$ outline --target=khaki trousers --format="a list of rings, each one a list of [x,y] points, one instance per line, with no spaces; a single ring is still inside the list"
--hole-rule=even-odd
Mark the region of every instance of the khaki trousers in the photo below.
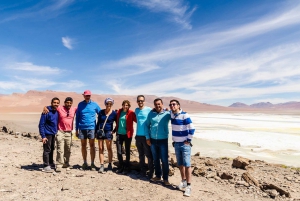
[[[59,168],[60,167],[64,164],[69,164],[69,163],[71,152],[72,135],[71,131],[63,131],[59,130],[56,136],[57,155],[56,156],[56,164]]]

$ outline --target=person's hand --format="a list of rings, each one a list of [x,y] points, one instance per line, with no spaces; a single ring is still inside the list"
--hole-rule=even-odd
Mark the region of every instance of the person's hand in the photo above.
[[[146,142],[148,146],[151,146],[151,142],[150,139],[147,139]]]
[[[78,139],[79,134],[77,129],[76,132],[76,136]]]
[[[186,145],[190,145],[190,142],[186,141],[183,143]]]
[[[43,112],[41,113],[45,114],[49,113],[49,111],[46,106],[43,108]]]
[[[47,138],[43,138],[42,140],[43,144],[46,144],[48,140]]]

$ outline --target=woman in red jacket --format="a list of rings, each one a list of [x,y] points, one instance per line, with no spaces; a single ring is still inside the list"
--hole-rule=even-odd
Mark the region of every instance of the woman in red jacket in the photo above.
[[[115,132],[117,133],[117,139],[116,143],[117,147],[117,153],[119,164],[119,168],[116,173],[121,173],[126,174],[129,172],[130,158],[130,149],[133,133],[134,131],[133,126],[133,122],[136,122],[136,116],[134,112],[135,111],[129,110],[130,106],[131,106],[129,101],[128,100],[124,100],[122,104],[122,108],[117,111],[117,116]],[[123,160],[122,153],[122,148],[123,142],[125,142],[126,161],[124,164]]]

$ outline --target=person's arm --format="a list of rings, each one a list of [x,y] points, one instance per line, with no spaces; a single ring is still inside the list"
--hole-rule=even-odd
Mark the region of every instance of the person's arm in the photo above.
[[[76,135],[78,138],[78,134],[79,124],[80,116],[79,103],[77,108],[76,115],[76,122],[75,127],[76,131]]]
[[[43,144],[45,144],[47,141],[47,139],[45,135],[45,126],[47,114],[42,114],[40,119],[39,126],[39,132],[41,136]]]
[[[146,143],[150,146],[151,146],[150,138],[150,134],[151,130],[150,132],[151,120],[151,112],[150,112],[147,117],[146,121],[145,122],[146,129],[145,130]]]
[[[42,114],[46,114],[50,112],[49,111],[47,107],[48,106],[44,106],[42,113]]]
[[[191,119],[187,113],[186,116],[185,123],[188,130],[188,134],[187,141],[190,142],[191,142],[192,139],[195,132],[195,128],[193,124]]]
[[[133,120],[136,124],[137,122],[137,120],[135,112],[131,112],[133,113]]]
[[[115,121],[115,126],[113,130],[112,131],[113,135],[116,131],[117,124],[116,126],[117,122],[117,111],[113,120],[114,123]]]

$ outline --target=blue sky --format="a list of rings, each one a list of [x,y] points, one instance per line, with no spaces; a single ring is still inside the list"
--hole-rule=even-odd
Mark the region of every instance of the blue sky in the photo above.
[[[51,0],[47,1],[27,0],[20,1],[14,0],[6,1],[0,0],[0,94],[10,94],[14,92],[25,92],[29,90],[50,90],[83,92],[86,88],[97,94],[124,94],[128,95],[151,94],[162,96],[174,96],[206,103],[226,105],[239,101],[249,104],[262,101],[268,101],[275,103],[300,100],[300,1],[262,0],[257,1],[249,0],[238,1],[220,0],[107,0],[103,1],[93,0]]]

